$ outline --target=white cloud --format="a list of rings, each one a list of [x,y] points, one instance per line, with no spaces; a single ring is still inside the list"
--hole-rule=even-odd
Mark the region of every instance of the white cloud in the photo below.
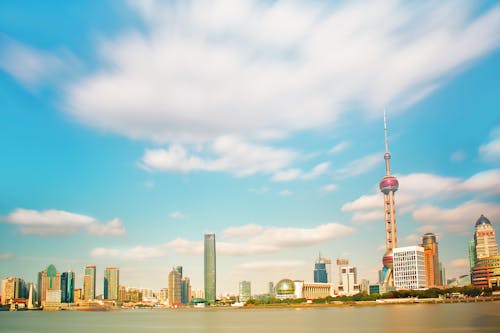
[[[462,150],[458,150],[454,152],[453,152],[450,157],[450,160],[455,163],[459,163],[464,161],[466,156],[465,152]]]
[[[0,261],[5,260],[7,260],[15,258],[15,255],[12,253],[0,253]]]
[[[365,173],[371,170],[383,162],[383,153],[374,153],[355,160],[347,164],[344,168],[336,170],[337,176],[341,178],[346,178],[351,177]]]
[[[279,194],[280,196],[287,197],[293,195],[293,192],[289,190],[285,190],[287,189],[280,191]]]
[[[183,213],[179,211],[176,211],[169,214],[169,216],[170,219],[178,220],[181,219],[185,219],[186,217],[184,213],[183,215]]]
[[[78,67],[78,63],[72,55],[66,50],[59,51],[57,55],[46,51],[38,50],[7,37],[4,35],[0,35],[0,69],[5,71],[21,83],[30,88],[43,84],[50,80],[57,80],[58,77],[67,75]]]
[[[428,202],[442,202],[451,198],[458,199],[465,196],[472,195],[478,198],[498,195],[500,188],[500,169],[491,169],[476,174],[466,179],[450,177],[445,177],[437,175],[424,173],[417,173],[398,176],[400,186],[396,196],[396,208],[399,213],[405,213],[411,211],[416,211]],[[365,195],[344,204],[341,209],[344,212],[353,212],[352,221],[359,222],[382,220],[384,215],[382,194],[377,189],[377,193]]]
[[[165,248],[169,248],[177,253],[184,254],[193,254],[197,255],[202,254],[204,250],[203,241],[190,241],[182,238],[178,238],[163,245]]]
[[[448,231],[459,232],[470,229],[471,225],[483,214],[491,219],[496,220],[500,220],[500,205],[496,204],[479,202],[477,201],[471,200],[454,207],[448,208],[443,208],[432,205],[424,205],[418,208],[413,212],[413,216],[416,221],[428,224],[433,223],[438,224]]]
[[[232,134],[251,139],[277,137],[296,131],[331,125],[344,110],[343,106],[355,101],[371,110],[379,110],[385,105],[393,105],[397,109],[423,98],[447,80],[499,46],[500,38],[500,8],[496,6],[479,15],[472,5],[464,6],[462,2],[409,3],[401,2],[366,3],[348,2],[333,5],[321,2],[265,2],[202,1],[185,3],[134,2],[134,7],[142,13],[147,33],[131,29],[111,39],[103,38],[99,52],[102,57],[102,67],[66,86],[66,111],[84,123],[125,136],[165,142],[210,142],[224,135]]]
[[[329,150],[329,154],[337,154],[343,151],[349,147],[350,145],[351,144],[347,141],[342,141],[344,142],[341,142],[336,145]]]
[[[337,190],[338,186],[335,184],[329,184],[325,185],[321,187],[321,191],[326,192],[332,192],[336,190]]]
[[[44,236],[59,235],[71,235],[81,230],[94,235],[105,236],[121,236],[125,234],[125,230],[122,223],[119,219],[114,219],[106,223],[102,223],[94,218],[84,215],[58,210],[50,210],[40,211],[18,208],[2,220],[6,223],[13,224],[18,226],[22,234],[31,234]]]
[[[479,154],[482,159],[489,162],[500,162],[500,125],[492,130],[491,134],[492,140],[489,142],[479,147]]]
[[[107,248],[99,247],[92,250],[90,254],[91,256],[96,258],[100,257],[107,258],[114,258],[126,260],[142,260],[156,258],[160,257],[165,256],[165,252],[161,248],[157,247],[150,247],[136,246],[129,249],[125,249]]]
[[[243,256],[268,253],[275,253],[285,248],[296,247],[305,247],[348,236],[356,230],[347,226],[336,223],[329,223],[310,228],[282,227],[269,227],[252,224],[235,227],[229,227],[220,234],[223,241],[217,241],[216,246],[218,255],[237,256]],[[203,253],[203,242],[195,242],[180,238],[163,245],[166,247],[178,253],[187,254],[198,254]]]
[[[284,149],[275,149],[268,146],[251,144],[231,136],[224,136],[216,139],[210,147],[208,152],[215,157],[203,157],[190,155],[183,145],[176,144],[172,145],[167,149],[154,149],[146,150],[141,162],[144,167],[152,170],[174,172],[211,171],[225,171],[230,172],[237,176],[246,176],[258,173],[269,173],[274,172],[283,168],[290,164],[296,157],[296,153],[290,150]]]
[[[300,169],[286,169],[288,170],[283,170],[276,173],[272,176],[272,180],[278,182],[282,182],[291,181],[296,179],[299,178],[302,172]]]
[[[302,180],[311,180],[319,177],[327,172],[330,166],[330,162],[322,162],[313,167],[309,172],[305,173],[300,169],[295,168],[289,169],[281,170],[277,172],[272,176],[272,180],[278,182],[283,182],[295,180],[299,179]]]
[[[303,175],[302,178],[303,179],[307,180],[314,179],[322,175],[327,172],[330,166],[330,163],[328,162],[324,162],[315,166],[310,172]]]

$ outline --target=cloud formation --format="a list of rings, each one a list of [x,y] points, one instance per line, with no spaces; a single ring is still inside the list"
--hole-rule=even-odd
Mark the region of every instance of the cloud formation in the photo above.
[[[106,223],[101,223],[95,218],[84,215],[58,210],[50,210],[40,211],[18,208],[2,220],[3,222],[18,226],[21,233],[27,235],[54,236],[70,235],[80,231],[86,232],[93,235],[104,236],[121,236],[125,235],[125,230],[121,221],[116,218]]]
[[[479,156],[484,160],[488,162],[500,162],[500,126],[499,126],[492,130],[491,135],[491,141],[479,147]]]
[[[128,260],[142,260],[161,257],[165,255],[165,251],[160,247],[150,247],[136,246],[129,249],[125,249],[107,248],[99,247],[92,250],[90,254],[92,257],[97,258],[101,257],[106,258],[114,258]]]
[[[491,169],[476,174],[466,179],[447,177],[425,173],[420,173],[398,176],[400,188],[396,195],[396,207],[399,215],[411,211],[414,219],[418,222],[425,223],[425,230],[435,231],[437,226],[447,231],[460,233],[469,228],[471,223],[477,219],[480,214],[484,214],[494,219],[500,218],[500,206],[495,200],[500,192],[500,169]],[[353,201],[345,203],[341,208],[343,212],[352,212],[352,221],[357,222],[364,222],[380,220],[384,220],[382,194],[377,191],[377,193],[364,195]],[[472,196],[477,199],[464,201],[453,206],[444,208],[437,206],[452,198],[458,200]]]
[[[496,6],[477,16],[472,6],[465,6],[460,2],[433,3],[379,2],[373,4],[306,2],[213,1],[163,3],[159,1],[132,2],[133,8],[142,15],[147,33],[131,29],[111,39],[103,39],[100,48],[102,68],[66,86],[66,111],[82,122],[98,128],[130,137],[165,142],[210,142],[224,135],[235,134],[247,138],[276,138],[295,131],[312,129],[331,124],[345,110],[343,106],[353,102],[365,105],[367,109],[379,110],[385,105],[404,107],[425,97],[440,86],[448,78],[498,47],[500,43],[500,7]]]
[[[277,149],[267,146],[248,143],[233,136],[224,136],[215,140],[208,151],[213,157],[206,157],[196,156],[189,153],[184,146],[177,144],[172,145],[167,149],[153,149],[147,150],[142,158],[141,163],[147,169],[159,171],[183,172],[200,171],[225,171],[230,172],[237,176],[246,176],[258,173],[268,173],[275,172],[289,165],[296,157],[296,153],[290,150],[284,149]]]
[[[354,228],[336,223],[327,223],[311,228],[283,227],[270,227],[252,224],[235,227],[230,227],[223,231],[217,239],[216,246],[217,254],[223,256],[247,256],[261,254],[275,253],[287,248],[305,247],[348,236],[354,232]],[[143,259],[160,257],[166,255],[168,250],[179,254],[192,255],[201,255],[204,250],[203,241],[193,241],[182,238],[177,238],[169,242],[155,246],[138,246],[128,249],[105,248],[101,247],[94,249],[90,255],[94,257],[107,257],[127,259]]]

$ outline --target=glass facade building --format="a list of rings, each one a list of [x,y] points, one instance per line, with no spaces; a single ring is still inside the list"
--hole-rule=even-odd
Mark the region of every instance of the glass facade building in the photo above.
[[[322,262],[317,262],[315,263],[314,274],[314,282],[317,283],[328,283],[328,275],[327,271],[326,264]]]
[[[216,253],[215,234],[205,234],[204,239],[204,282],[205,298],[207,302],[212,303],[216,302]]]
[[[119,296],[119,269],[115,267],[107,267],[104,272],[104,299],[113,300],[118,300]]]
[[[74,301],[74,289],[75,277],[75,273],[71,271],[67,271],[69,272],[63,272],[61,275],[61,302],[64,303],[73,303]]]
[[[95,293],[96,287],[95,289],[96,273],[96,266],[86,266],[85,268],[84,283],[84,300],[90,301],[95,299]]]

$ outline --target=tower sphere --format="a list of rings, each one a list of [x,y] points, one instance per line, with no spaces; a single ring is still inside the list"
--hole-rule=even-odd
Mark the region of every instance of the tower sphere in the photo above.
[[[387,195],[390,191],[394,192],[398,190],[399,184],[398,180],[394,176],[388,175],[384,177],[383,177],[379,184],[380,191]]]
[[[383,257],[382,263],[383,261],[383,266],[389,269],[392,269],[393,267],[393,251],[391,250],[387,250]]]

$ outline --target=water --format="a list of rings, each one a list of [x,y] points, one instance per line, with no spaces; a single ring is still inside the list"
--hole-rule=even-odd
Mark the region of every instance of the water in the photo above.
[[[291,308],[267,309],[263,308],[249,309],[211,309],[197,310],[193,309],[173,310],[124,310],[105,312],[62,311],[58,312],[0,312],[0,332],[76,332],[118,332],[122,333],[135,332],[173,332],[177,333],[192,332],[236,332],[240,333],[291,332],[431,332],[500,332],[500,302],[486,302],[481,303],[392,305],[378,306],[351,306],[295,309]]]

